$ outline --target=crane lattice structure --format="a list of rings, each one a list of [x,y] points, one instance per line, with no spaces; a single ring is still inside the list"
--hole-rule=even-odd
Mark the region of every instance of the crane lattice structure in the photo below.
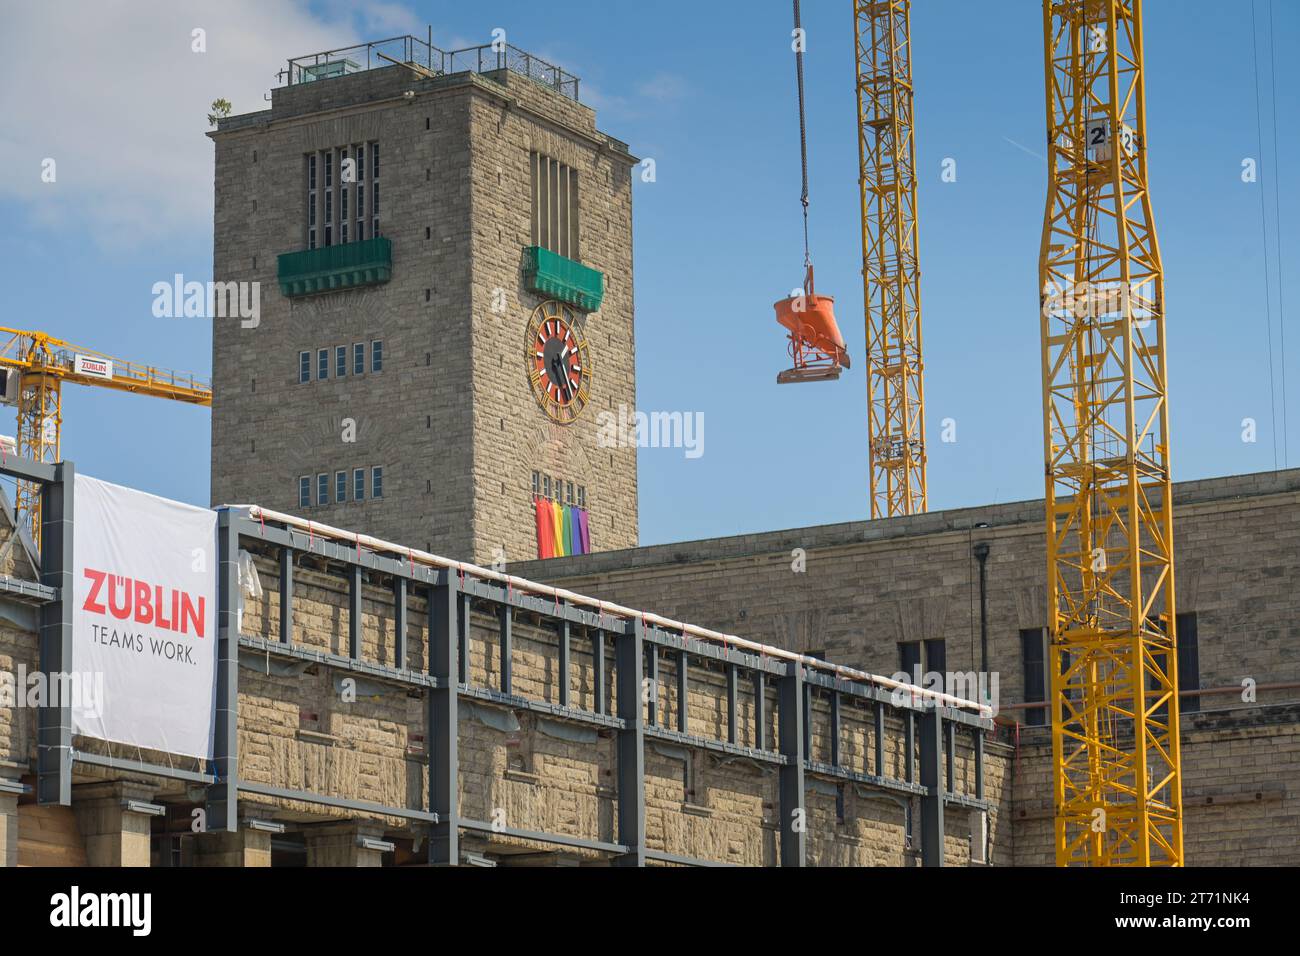
[[[871,518],[922,513],[927,509],[923,371],[910,22],[910,0],[854,0],[864,295],[866,319]]]
[[[1054,772],[1055,848],[1057,865],[1182,865],[1183,858],[1172,516],[1163,274],[1148,190],[1141,0],[1045,0],[1043,7],[1049,160],[1049,184],[1040,258],[1041,321],[1046,475],[1049,647]]]
[[[210,384],[187,373],[117,359],[97,351],[76,346],[40,331],[26,331],[0,327],[0,367],[9,375],[17,374],[16,402],[18,407],[17,454],[39,462],[53,463],[60,459],[62,412],[62,386],[65,382],[106,388],[207,406],[213,401]],[[19,481],[16,493],[15,507],[18,523],[28,529],[34,544],[40,547],[40,485]]]

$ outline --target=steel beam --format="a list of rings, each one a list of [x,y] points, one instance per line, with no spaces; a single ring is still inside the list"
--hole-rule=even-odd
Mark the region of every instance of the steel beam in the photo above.
[[[457,645],[458,679],[461,684],[469,685],[470,659],[471,597],[463,592],[457,592],[458,611],[457,622]]]
[[[351,564],[349,568],[349,609],[348,622],[349,644],[349,655],[354,659],[360,659],[362,650],[362,567],[358,564]]]
[[[604,629],[598,628],[593,633],[592,639],[594,695],[593,710],[596,714],[605,715],[608,701],[605,650],[606,642]]]
[[[430,676],[439,679],[439,686],[427,692],[426,750],[429,780],[428,810],[437,816],[437,822],[430,827],[428,861],[431,865],[455,865],[459,864],[458,742],[457,621],[459,605],[457,579],[449,573],[442,573],[443,582],[434,587],[429,602],[428,668]]]
[[[791,661],[787,675],[778,680],[779,749],[787,761],[779,768],[780,814],[780,847],[781,865],[787,867],[801,867],[806,865],[806,842],[807,816],[804,804],[805,735],[805,686],[803,680],[803,664]]]
[[[657,643],[643,642],[647,662],[646,681],[646,694],[648,706],[647,722],[649,726],[657,727],[659,723],[659,711],[660,707],[659,692],[659,651]]]
[[[677,667],[677,730],[683,734],[689,734],[689,694],[688,690],[689,670],[689,656],[686,650],[682,649],[678,654]]]
[[[513,639],[512,634],[513,612],[512,606],[508,603],[503,603],[499,609],[499,644],[500,690],[506,694],[512,694],[512,671]]]
[[[955,725],[945,720],[944,725],[944,744],[946,779],[946,792],[953,795],[957,792],[955,774],[955,752],[956,748]]]
[[[884,766],[885,758],[884,738],[885,732],[884,705],[878,701],[874,706],[873,716],[874,720],[875,743],[874,752],[875,759],[874,770],[877,776],[885,776],[885,770]]]
[[[394,655],[394,666],[398,669],[406,668],[407,649],[408,610],[407,606],[408,588],[406,578],[398,577],[393,581],[394,601],[394,624],[395,632]]]
[[[217,781],[206,790],[206,827],[209,832],[235,832],[238,828],[238,706],[239,606],[241,599],[238,563],[239,547],[238,527],[229,508],[218,512],[217,543],[217,625],[216,705],[212,768]]]
[[[728,743],[738,744],[738,670],[737,665],[729,663],[726,667],[727,687]]]
[[[559,705],[567,708],[570,704],[571,657],[571,625],[567,619],[563,619],[559,622],[558,629],[559,648],[558,656]]]
[[[943,740],[943,721],[938,708],[930,708],[920,715],[920,782],[926,792],[921,798],[921,840],[922,866],[939,867],[944,866],[944,786],[942,762]]]
[[[802,702],[803,748],[806,755],[811,756],[813,752],[813,703],[811,687],[805,681],[802,685]]]
[[[830,701],[830,741],[831,765],[838,767],[841,761],[841,694],[837,691],[832,691]]]
[[[71,462],[64,462],[53,465],[53,474],[41,487],[41,543],[40,566],[41,584],[58,590],[58,598],[40,607],[39,666],[47,681],[47,687],[64,687],[68,682],[58,678],[71,672],[74,598],[74,569],[73,534],[75,469]],[[49,701],[38,710],[37,798],[39,804],[71,805],[72,731],[71,702],[61,693],[57,701]]]
[[[293,569],[294,550],[289,547],[281,547],[280,555],[279,599],[280,603],[279,640],[286,645],[292,643],[294,578]]]
[[[646,851],[644,773],[645,704],[642,696],[644,651],[643,642],[645,627],[641,621],[636,621],[631,631],[616,637],[617,714],[624,722],[624,728],[618,732],[618,791],[617,795],[618,841],[629,848],[628,852],[615,860],[617,864],[631,866],[644,866]]]

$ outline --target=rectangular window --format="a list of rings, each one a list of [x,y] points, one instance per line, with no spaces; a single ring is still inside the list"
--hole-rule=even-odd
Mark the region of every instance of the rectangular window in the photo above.
[[[365,500],[365,472],[363,468],[356,468],[353,473],[353,496],[354,500],[359,501]]]
[[[943,675],[946,671],[946,649],[944,639],[930,639],[923,641],[926,666],[926,672]]]
[[[572,482],[566,482],[566,491],[565,500],[567,504],[572,505],[574,504],[574,486]]]
[[[299,479],[299,506],[305,508],[311,506],[311,483],[310,476],[301,476]]]
[[[382,371],[383,359],[383,345],[382,340],[373,340],[371,343],[371,371],[376,373]]]
[[[341,503],[347,501],[347,475],[346,471],[338,471],[335,475],[335,501]]]
[[[1023,703],[1032,703],[1046,701],[1046,673],[1044,663],[1045,631],[1041,628],[1020,629],[1024,691],[1023,696]],[[1042,707],[1028,708],[1025,713],[1025,724],[1032,726],[1042,726],[1046,720],[1046,709]]]
[[[300,351],[299,383],[308,383],[311,379],[311,359],[310,352],[306,351]]]
[[[322,473],[317,476],[317,504],[321,505],[325,505],[329,503],[329,474]]]
[[[371,470],[371,498],[378,499],[383,497],[383,470],[381,466],[374,466]]]
[[[328,349],[318,349],[318,379],[323,380],[329,378],[329,353]]]
[[[579,260],[578,233],[578,172],[566,165],[534,151],[530,156],[531,215],[531,244],[542,247],[570,259]]]
[[[541,490],[540,472],[534,471],[532,473],[532,490],[535,497],[540,496]]]
[[[543,497],[550,499],[551,495],[551,479],[549,475],[543,477]]]
[[[364,343],[356,343],[353,347],[353,375],[362,375],[365,370],[365,347]]]
[[[336,376],[341,378],[346,376],[347,372],[347,350],[346,346],[337,346],[335,352]]]
[[[327,190],[331,188],[333,184],[332,173],[332,164],[333,154],[331,150],[324,153],[324,185]]]
[[[915,682],[916,673],[919,668],[921,659],[921,642],[904,642],[898,644],[900,655],[900,670],[907,674],[908,682]]]
[[[585,486],[579,485],[577,491],[577,503],[578,507],[585,510],[586,508],[586,499]]]
[[[1176,631],[1175,636],[1177,644],[1178,684],[1180,691],[1200,690],[1198,627],[1196,612],[1187,612],[1176,614]],[[1181,712],[1199,712],[1201,708],[1201,699],[1199,695],[1180,696],[1179,705]]]
[[[372,180],[378,180],[380,175],[379,148],[378,143],[371,143],[372,172]]]

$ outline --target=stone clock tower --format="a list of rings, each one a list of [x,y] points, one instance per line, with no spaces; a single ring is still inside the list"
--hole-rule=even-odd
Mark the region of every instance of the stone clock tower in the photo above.
[[[594,112],[578,100],[578,80],[518,50],[447,54],[408,37],[395,52],[388,42],[291,60],[285,84],[273,91],[270,110],[222,119],[212,135],[215,145],[214,280],[261,284],[258,322],[216,318],[213,331],[212,496],[215,504],[251,502],[465,560],[511,562],[538,558],[534,497],[546,497],[586,509],[592,551],[637,546],[636,449],[600,442],[599,414],[635,408],[631,180],[636,160],[622,143],[596,130]]]

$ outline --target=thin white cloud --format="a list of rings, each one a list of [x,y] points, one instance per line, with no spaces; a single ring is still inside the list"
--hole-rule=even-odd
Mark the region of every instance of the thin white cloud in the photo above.
[[[5,33],[13,40],[0,62],[0,169],[0,198],[21,202],[37,228],[82,230],[103,248],[118,249],[210,230],[213,198],[212,151],[206,116],[213,99],[227,98],[237,114],[268,108],[265,98],[288,58],[359,41],[350,17],[318,19],[301,3],[265,3],[258,0],[229,0],[200,7],[157,1],[78,3],[73,17],[64,3],[13,4],[6,12]],[[401,7],[384,3],[376,15],[397,26]],[[42,182],[42,162],[47,158],[55,160],[56,182]],[[203,29],[206,52],[193,51],[195,29]]]
[[[686,96],[688,91],[688,86],[684,78],[679,75],[670,73],[660,73],[637,86],[637,93],[642,97],[662,103],[678,101]]]

